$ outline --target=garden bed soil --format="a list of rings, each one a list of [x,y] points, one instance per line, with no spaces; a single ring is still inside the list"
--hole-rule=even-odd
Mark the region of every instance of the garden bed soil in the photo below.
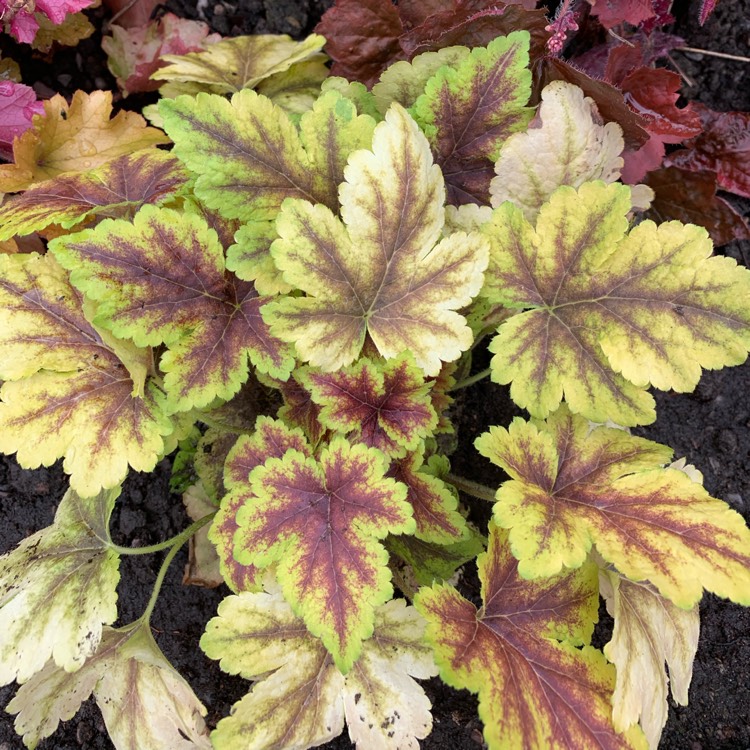
[[[694,394],[656,394],[658,422],[637,432],[671,446],[677,457],[685,456],[703,473],[707,490],[750,519],[750,364],[705,374]],[[701,634],[688,707],[672,707],[660,747],[666,750],[750,750],[750,610],[706,595],[701,605]],[[204,627],[228,589],[209,590],[181,584],[187,554],[183,549],[171,568],[151,622],[160,647],[208,708],[207,722],[213,727],[246,692],[249,684],[239,678],[227,676],[197,648]],[[164,460],[153,474],[130,474],[112,518],[113,537],[120,544],[150,545],[173,536],[188,524],[180,499],[169,492],[170,461]],[[67,482],[59,464],[34,471],[21,470],[12,458],[0,457],[0,552],[7,551],[31,533],[50,524]],[[53,58],[30,57],[29,48],[4,43],[3,53],[20,62],[25,83],[34,84],[40,94],[115,87],[99,45],[101,31],[74,50],[59,50]],[[453,471],[491,485],[505,478],[474,451],[472,441],[491,424],[505,424],[519,411],[509,399],[505,388],[485,381],[461,393],[456,405],[459,450],[452,456]],[[304,1],[253,0],[209,3],[208,23],[221,34],[285,32],[299,37],[309,33],[328,4],[325,0]],[[675,52],[672,56],[693,84],[686,93],[717,110],[750,110],[750,64],[689,53]],[[424,684],[433,705],[434,730],[421,746],[427,750],[475,750],[483,744],[475,697],[466,692],[449,689],[436,678]],[[746,56],[750,48],[750,1],[722,0],[704,28],[696,25],[697,8],[676,7],[679,21],[675,30],[691,45]],[[96,705],[88,700],[76,717],[62,725],[54,736],[39,745],[40,750],[102,750],[112,747]],[[123,558],[119,591],[120,624],[124,624],[141,615],[163,556]],[[0,715],[0,750],[17,750],[23,747],[9,715]],[[164,5],[182,17],[198,18],[196,1],[172,0]],[[747,266],[750,261],[750,242],[734,243],[720,250]],[[467,596],[477,599],[476,574],[467,572],[462,585]],[[604,615],[596,633],[598,646],[606,642],[611,623]],[[353,747],[345,733],[325,747],[341,749]],[[0,688],[0,705],[5,706],[12,697],[15,686]],[[96,9],[91,16],[101,26],[105,11]],[[486,353],[479,353],[474,368],[485,366]],[[748,216],[750,204],[741,201],[738,206]]]

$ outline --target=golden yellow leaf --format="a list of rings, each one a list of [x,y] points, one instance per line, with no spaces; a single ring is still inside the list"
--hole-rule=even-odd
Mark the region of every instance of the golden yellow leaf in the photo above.
[[[77,172],[90,170],[115,157],[156,145],[168,143],[168,138],[159,130],[148,126],[141,116],[132,112],[121,112],[111,119],[112,107],[112,92],[95,91],[89,95],[77,90],[70,104],[59,94],[44,102],[45,114],[34,117],[33,126],[14,141],[14,164],[0,165],[0,191],[11,192],[23,190],[38,182],[49,179],[65,172]]]

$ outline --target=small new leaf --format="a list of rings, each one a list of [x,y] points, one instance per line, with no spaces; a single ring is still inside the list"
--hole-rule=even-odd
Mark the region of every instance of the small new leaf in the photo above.
[[[21,687],[7,709],[16,714],[15,730],[24,736],[24,743],[32,750],[40,741],[54,732],[59,722],[71,719],[82,703],[93,693],[113,744],[119,750],[212,750],[203,718],[207,712],[187,683],[165,658],[155,642],[148,626],[139,622],[120,630],[105,628],[98,650],[77,671],[70,673],[49,662],[42,671]]]
[[[276,336],[294,343],[299,357],[330,372],[355,361],[368,333],[380,353],[388,360],[410,349],[418,366],[428,375],[438,375],[442,361],[452,361],[471,345],[472,334],[463,317],[454,310],[468,304],[481,286],[486,260],[486,245],[479,234],[456,233],[438,242],[444,222],[444,187],[439,168],[433,164],[428,144],[415,123],[401,106],[395,103],[374,131],[372,151],[360,150],[351,155],[340,190],[342,223],[327,207],[292,198],[284,204],[276,224],[280,237],[272,244],[271,253],[286,282],[307,293],[308,297],[285,297],[266,306],[263,311]]]
[[[418,750],[418,741],[429,734],[432,723],[429,700],[413,678],[425,679],[437,673],[428,647],[424,642],[424,622],[413,607],[406,606],[404,600],[393,600],[375,610],[375,632],[363,645],[361,656],[348,674],[344,677],[319,639],[310,633],[276,588],[266,583],[268,592],[242,594],[226,598],[219,607],[218,616],[209,622],[200,645],[210,658],[220,659],[223,671],[258,680],[250,693],[234,706],[231,716],[220,721],[212,737],[216,750],[260,750],[276,747],[308,748],[328,742],[341,733],[346,719],[350,737],[360,750]]]
[[[583,564],[593,543],[600,554],[622,574],[636,581],[648,580],[680,608],[690,608],[700,600],[704,588],[745,605],[750,604],[750,533],[741,516],[721,501],[709,496],[702,486],[677,469],[663,468],[671,456],[671,449],[612,427],[591,428],[589,421],[563,407],[545,422],[526,422],[517,417],[507,430],[496,426],[476,440],[477,450],[513,477],[499,488],[493,515],[500,526],[509,529],[510,546],[519,563],[519,573],[526,578],[546,577]]]
[[[573,572],[531,582],[520,579],[516,562],[509,552],[506,533],[490,524],[490,549],[478,559],[483,605],[480,611],[448,584],[419,589],[414,605],[428,621],[427,640],[433,647],[442,679],[450,685],[479,694],[479,713],[485,725],[484,736],[490,750],[530,748],[549,750],[623,750],[627,748],[645,750],[646,744],[638,727],[618,735],[612,724],[610,699],[614,683],[614,671],[601,652],[588,645],[597,616],[598,592],[596,566],[590,562]]]
[[[351,367],[331,373],[326,373],[308,369],[298,370],[297,377],[303,386],[311,392],[313,400],[322,407],[319,414],[320,422],[329,429],[348,434],[353,442],[360,442],[379,449],[389,456],[402,456],[409,450],[415,450],[423,439],[431,435],[439,421],[430,399],[431,384],[426,382],[408,353],[386,362],[361,358]]]
[[[600,424],[609,420],[628,426],[648,423],[655,419],[654,402],[646,386],[689,392],[698,382],[702,367],[713,369],[744,362],[750,342],[750,273],[728,257],[711,257],[711,244],[703,228],[671,222],[658,226],[646,220],[627,233],[631,194],[625,185],[584,182],[578,190],[561,186],[541,209],[535,229],[523,217],[521,210],[510,203],[498,207],[482,230],[491,241],[491,260],[484,292],[490,301],[525,310],[503,323],[491,344],[493,380],[511,386],[511,398],[535,417],[545,418],[564,398],[573,410]]]
[[[100,301],[97,320],[119,337],[133,339],[139,346],[167,345],[168,349],[161,359],[161,368],[167,373],[164,382],[172,411],[184,411],[205,406],[217,397],[227,399],[235,394],[248,377],[248,358],[261,370],[283,378],[287,377],[294,363],[285,346],[271,336],[258,311],[264,302],[251,283],[240,281],[225,272],[224,251],[214,230],[198,214],[187,214],[146,205],[136,215],[133,222],[106,220],[94,229],[56,239],[50,247],[62,264],[72,270],[71,281],[89,297]]]
[[[111,623],[117,618],[116,589],[119,578],[119,557],[108,542],[109,519],[120,489],[103,491],[93,497],[83,498],[69,489],[57,509],[53,524],[22,541],[18,547],[0,558],[0,684],[5,685],[14,680],[23,683],[42,670],[49,659],[66,673],[79,669],[88,657],[96,651],[102,636],[102,625]]]
[[[235,536],[235,555],[241,563],[264,567],[278,561],[278,577],[286,598],[311,631],[320,637],[342,672],[348,672],[361,652],[362,641],[372,635],[375,607],[387,601],[392,595],[386,552],[379,540],[389,533],[413,533],[415,529],[412,511],[406,500],[406,487],[385,476],[387,466],[383,454],[362,444],[352,445],[341,437],[333,439],[316,460],[296,450],[289,450],[280,458],[271,458],[251,472],[248,489],[236,488],[232,494],[242,494],[245,501],[237,514],[238,531]]]

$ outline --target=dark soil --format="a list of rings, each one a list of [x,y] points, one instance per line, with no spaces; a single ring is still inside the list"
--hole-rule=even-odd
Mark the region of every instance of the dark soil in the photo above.
[[[704,474],[706,488],[750,520],[750,362],[741,367],[706,373],[694,394],[657,394],[657,424],[638,432],[674,447],[676,456],[687,456]],[[701,635],[688,707],[672,707],[660,747],[669,750],[750,750],[750,610],[706,595],[701,606]],[[226,675],[197,648],[202,630],[228,589],[209,590],[181,585],[186,555],[184,549],[172,566],[152,620],[158,644],[208,708],[208,722],[212,727],[248,689],[246,681]],[[10,549],[27,535],[50,524],[57,505],[67,486],[60,465],[31,472],[19,469],[13,458],[0,457],[0,552]],[[173,536],[188,524],[180,499],[168,491],[169,461],[164,461],[152,475],[132,474],[126,482],[112,520],[113,535],[119,544],[152,544]],[[20,62],[25,83],[34,84],[41,95],[76,89],[114,89],[114,82],[106,69],[98,35],[73,50],[60,50],[51,58],[30,57],[27,49],[3,41],[3,53]],[[222,34],[285,32],[300,37],[312,29],[330,0],[241,0],[233,2],[210,2],[207,21]],[[483,382],[464,393],[457,407],[460,448],[452,458],[454,472],[491,484],[504,478],[501,471],[488,465],[472,448],[473,439],[491,424],[506,424],[518,411],[501,386]],[[735,109],[750,110],[750,65],[691,53],[674,52],[674,59],[693,83],[685,92],[718,110]],[[449,689],[435,678],[424,685],[433,704],[434,730],[421,747],[434,750],[474,750],[482,745],[481,725],[476,714],[476,699],[466,692]],[[750,47],[750,0],[723,0],[703,30],[696,25],[697,5],[683,11],[675,31],[687,39],[689,45],[746,56]],[[89,700],[78,714],[38,747],[42,750],[88,750],[112,748],[96,705]],[[162,555],[122,559],[119,594],[120,624],[136,618],[145,607]],[[14,750],[24,747],[14,732],[12,717],[0,715],[0,750]],[[746,265],[750,264],[750,242],[734,243],[720,250]],[[196,0],[170,0],[164,6],[183,17],[196,17]],[[14,685],[0,689],[0,705],[6,706],[15,691]],[[345,734],[325,747],[345,749],[352,746]],[[611,623],[604,617],[596,636],[605,643]],[[100,22],[105,12],[97,9],[91,15]],[[738,206],[748,214],[750,205],[743,201]],[[468,575],[469,595],[477,595]]]

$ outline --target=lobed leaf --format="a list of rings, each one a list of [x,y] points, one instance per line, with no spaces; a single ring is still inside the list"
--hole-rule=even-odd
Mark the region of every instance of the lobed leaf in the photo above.
[[[258,34],[223,39],[209,45],[205,49],[184,54],[165,54],[160,58],[168,64],[153,73],[152,78],[162,81],[193,82],[209,87],[210,93],[223,94],[235,93],[246,88],[254,88],[258,83],[272,75],[286,71],[294,64],[317,55],[325,42],[323,36],[312,34],[300,43],[285,35]]]
[[[236,517],[239,529],[235,536],[235,556],[240,563],[265,567],[278,561],[278,576],[286,598],[314,635],[320,637],[342,672],[348,672],[361,652],[362,642],[372,634],[374,609],[392,596],[386,551],[378,541],[390,533],[413,533],[415,525],[406,497],[406,488],[384,475],[387,468],[383,453],[363,445],[352,445],[339,436],[333,439],[316,460],[297,450],[287,450],[282,458],[271,458],[252,471],[247,489],[235,488],[229,497],[243,496],[244,502]]]
[[[250,90],[241,90],[229,102],[222,97],[204,94],[162,101],[159,106],[166,130],[175,143],[175,153],[197,176],[195,193],[209,207],[219,210],[223,216],[249,222],[274,219],[285,197],[296,197],[318,202],[335,201],[342,166],[350,152],[366,144],[373,121],[367,116],[357,116],[353,105],[335,92],[326,92],[317,108],[303,117],[302,132],[298,132],[284,111],[268,99]]]
[[[620,736],[612,725],[610,698],[614,684],[614,670],[599,651],[588,645],[597,616],[598,594],[595,565],[587,564],[576,571],[530,582],[519,578],[516,562],[508,550],[507,534],[490,523],[490,549],[478,559],[483,605],[479,610],[450,586],[441,583],[419,590],[414,604],[428,622],[427,640],[433,647],[442,679],[450,685],[479,694],[479,714],[485,726],[483,734],[490,750],[532,748],[551,750],[619,748],[646,748],[646,743],[637,727]]]
[[[161,653],[147,625],[138,621],[133,625],[117,630],[106,627],[97,652],[72,674],[49,662],[43,670],[21,687],[8,707],[9,712],[18,714],[15,721],[16,731],[24,736],[24,744],[33,750],[40,740],[52,734],[60,721],[70,719],[92,692],[102,713],[109,736],[117,750],[210,750],[211,746],[203,717],[207,712],[187,683]]]
[[[44,115],[36,117],[31,128],[23,133],[13,144],[14,164],[0,165],[0,192],[16,192],[65,172],[89,171],[116,157],[169,142],[163,133],[155,128],[147,127],[145,119],[133,112],[121,111],[111,119],[112,105],[112,92],[96,91],[90,94],[76,91],[70,104],[61,96],[57,95],[44,102]]]
[[[129,466],[140,471],[151,471],[165,450],[165,440],[175,428],[174,421],[165,416],[164,396],[147,375],[152,371],[151,352],[115,339],[89,322],[94,312],[86,307],[80,294],[70,285],[67,274],[51,255],[0,256],[0,375],[5,381],[0,392],[0,452],[16,453],[19,463],[27,469],[50,464],[64,456],[64,468],[71,476],[71,487],[85,497],[97,494],[101,488],[112,488],[123,482]]]
[[[728,258],[710,257],[712,247],[704,229],[671,221],[660,226],[645,220],[626,235],[631,204],[629,187],[593,182],[576,189],[561,186],[541,210],[535,229],[523,218],[521,210],[509,203],[497,208],[483,231],[491,242],[491,262],[483,294],[491,301],[526,310],[503,323],[491,344],[493,380],[511,384],[511,398],[540,419],[556,409],[564,397],[572,410],[600,423],[610,419],[621,425],[644,424],[655,419],[653,398],[644,389],[650,384],[660,389],[693,390],[703,367],[713,369],[744,362],[750,343],[750,307],[744,303],[750,293],[750,273]]]
[[[445,178],[449,204],[488,203],[492,166],[504,141],[513,133],[524,130],[534,113],[527,105],[531,92],[531,73],[528,68],[529,33],[520,31],[496,39],[484,48],[476,48],[455,67],[441,67],[427,83],[425,93],[418,98],[413,108],[416,120],[424,130]]]
[[[392,600],[375,611],[375,633],[362,646],[362,654],[348,675],[343,676],[318,638],[312,635],[275,588],[266,583],[268,591],[229,597],[220,604],[218,616],[209,622],[200,645],[210,658],[221,659],[222,670],[257,680],[252,691],[233,707],[231,716],[220,721],[212,737],[216,750],[257,750],[274,747],[310,748],[331,740],[341,732],[346,719],[351,740],[362,750],[400,747],[409,750],[418,750],[418,740],[428,735],[432,724],[428,699],[413,678],[424,679],[436,674],[430,652],[423,640],[424,622],[403,600]]]
[[[156,149],[148,149],[118,157],[88,172],[65,174],[37,184],[20,195],[11,197],[0,206],[0,242],[17,234],[23,235],[43,229],[54,223],[67,229],[93,216],[106,217],[124,217],[148,203],[157,204],[164,203],[188,183],[188,175],[178,160],[167,153]]]
[[[431,384],[426,381],[408,353],[384,362],[361,357],[353,366],[331,373],[319,372],[308,368],[298,369],[296,378],[312,395],[313,401],[321,407],[318,417],[322,425],[329,429],[350,435],[352,440],[379,449],[389,456],[401,456],[419,446],[421,440],[431,435],[437,425],[438,419],[430,398]]]
[[[619,429],[600,427],[592,429],[589,421],[563,407],[545,422],[526,422],[516,417],[508,430],[495,427],[477,439],[476,448],[513,478],[499,488],[493,514],[498,524],[509,529],[510,548],[519,561],[519,574],[528,579],[553,575],[564,569],[582,566],[593,543],[605,561],[614,564],[619,572],[635,581],[649,580],[660,593],[685,610],[700,600],[704,588],[743,604],[750,603],[750,533],[741,516],[708,493],[679,469],[663,468],[672,450]]]
[[[307,293],[308,297],[284,297],[267,305],[263,312],[275,335],[294,344],[299,357],[329,372],[340,368],[357,359],[368,333],[381,355],[388,359],[410,349],[418,365],[427,375],[438,375],[442,361],[455,360],[471,343],[471,332],[455,309],[468,304],[481,285],[485,259],[485,246],[480,236],[456,233],[438,242],[443,223],[443,185],[439,170],[432,162],[427,142],[404,109],[395,103],[374,132],[372,151],[358,151],[351,155],[340,190],[342,223],[327,207],[291,198],[284,205],[276,223],[280,238],[272,244],[271,253],[286,282]]]
[[[283,378],[288,375],[294,363],[285,346],[270,334],[258,311],[265,301],[250,283],[240,281],[225,272],[223,249],[217,236],[201,216],[145,205],[132,222],[106,220],[93,229],[55,240],[49,247],[61,263],[72,270],[71,281],[90,298],[100,301],[98,320],[118,337],[132,338],[140,346],[168,345],[161,361],[169,407],[174,412],[205,406],[216,398],[229,399],[248,378],[248,358],[257,368]]]
[[[116,589],[119,578],[119,558],[109,542],[109,520],[119,489],[105,490],[90,498],[84,498],[69,489],[58,507],[53,524],[23,540],[16,549],[0,557],[0,684],[5,685],[13,681],[25,682],[42,670],[50,659],[60,668],[68,672],[78,670],[97,649],[102,635],[102,625],[111,623],[117,618]]]

